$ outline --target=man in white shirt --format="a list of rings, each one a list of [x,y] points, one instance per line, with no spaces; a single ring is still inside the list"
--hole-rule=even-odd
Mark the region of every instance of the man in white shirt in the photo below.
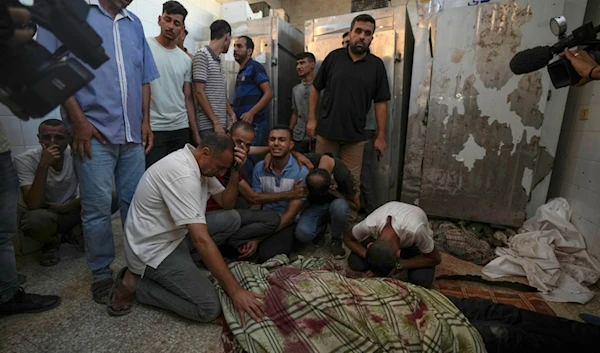
[[[374,211],[361,222],[353,227],[352,232],[345,235],[345,244],[352,252],[348,259],[348,265],[353,270],[363,272],[368,270],[368,275],[388,276],[395,269],[400,270],[407,269],[409,282],[428,288],[434,280],[435,266],[439,264],[441,260],[440,254],[436,248],[426,214],[419,207],[399,202],[394,201],[386,203]]]
[[[182,33],[185,29],[184,22],[188,12],[178,1],[168,1],[163,4],[163,10],[158,22],[161,29],[159,36],[147,39],[151,51],[161,78],[151,81],[150,123],[154,136],[154,147],[146,156],[146,168],[148,168],[158,160],[175,151],[180,149],[193,138],[193,142],[197,145],[200,140],[195,114],[195,109],[192,92],[192,60],[185,52],[178,48],[177,43]]]
[[[236,202],[238,191],[239,170],[246,159],[246,151],[242,148],[235,147],[229,135],[212,133],[205,136],[197,148],[188,145],[157,162],[146,171],[137,187],[125,225],[125,253],[129,267],[121,270],[109,294],[108,310],[111,315],[124,315],[130,311],[130,303],[134,294],[139,302],[170,310],[190,319],[206,323],[217,318],[221,312],[220,304],[215,288],[207,276],[197,268],[190,254],[186,234],[209,270],[232,299],[244,323],[244,312],[259,322],[264,312],[264,306],[256,299],[263,297],[243,289],[232,275],[215,243],[225,241],[223,237],[217,241],[211,238],[207,228],[205,212],[207,199],[211,197],[224,209],[232,209]],[[231,179],[226,188],[215,177],[222,176],[231,168]]]
[[[25,152],[15,157],[14,162],[18,174],[22,197],[20,201],[20,227],[24,234],[42,243],[42,253],[40,259],[40,266],[53,266],[60,262],[58,250],[61,241],[71,243],[76,246],[78,250],[84,251],[84,244],[81,227],[75,227],[81,223],[81,205],[78,196],[78,181],[74,171],[71,153],[68,147],[69,135],[65,125],[61,120],[51,119],[42,122],[39,127],[38,136],[40,147]]]

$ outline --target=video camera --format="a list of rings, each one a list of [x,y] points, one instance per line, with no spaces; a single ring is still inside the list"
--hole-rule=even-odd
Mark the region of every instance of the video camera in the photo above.
[[[55,53],[51,53],[41,45],[33,41],[14,46],[0,43],[0,102],[8,106],[14,114],[23,119],[42,117],[75,93],[95,77],[92,72],[69,54],[72,53],[92,68],[96,69],[109,59],[102,46],[102,39],[86,22],[90,6],[83,0],[36,0],[32,6],[25,6],[16,0],[11,0],[0,5],[0,37],[4,39],[12,38],[15,28],[8,7],[23,7],[29,10],[32,22],[28,27],[33,28],[38,25],[53,33],[62,44]]]
[[[510,67],[512,72],[518,75],[536,71],[548,65],[548,72],[555,88],[560,88],[576,84],[582,79],[567,58],[561,57],[549,64],[547,63],[567,48],[583,45],[587,45],[585,49],[596,62],[600,63],[600,41],[596,40],[596,35],[600,30],[600,26],[596,27],[590,22],[589,22],[574,30],[570,35],[566,36],[567,24],[566,20],[563,16],[559,16],[550,20],[550,26],[551,30],[560,40],[552,46],[540,46],[522,51],[516,54],[510,62]]]

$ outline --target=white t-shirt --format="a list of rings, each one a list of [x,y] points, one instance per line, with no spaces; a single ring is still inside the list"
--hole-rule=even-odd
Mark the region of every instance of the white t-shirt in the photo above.
[[[144,174],[139,182],[130,206],[124,229],[125,237],[125,253],[128,265],[132,272],[139,275],[143,275],[145,267],[149,266],[156,269],[162,262],[183,241],[187,233],[186,224],[206,224],[205,216],[206,204],[210,196],[223,192],[224,188],[217,178],[202,176],[197,162],[192,153],[194,147],[188,144],[184,148],[168,155],[150,167]]]
[[[192,82],[192,59],[183,51],[177,47],[173,49],[168,49],[159,44],[154,37],[146,38],[160,74],[160,78],[155,80],[150,83],[151,94],[150,111],[150,120],[152,131],[172,131],[187,128],[189,128],[189,121],[186,108],[183,88],[184,82]]]
[[[392,217],[392,226],[396,233],[400,239],[400,248],[406,248],[415,245],[424,254],[431,253],[434,249],[435,244],[432,237],[432,232],[429,225],[427,216],[422,209],[416,206],[394,201],[385,204],[375,210],[362,221],[353,227],[352,232],[355,239],[362,241],[369,237],[378,238],[386,224],[388,215]]]
[[[62,170],[58,171],[51,167],[48,168],[45,192],[45,202],[61,204],[65,203],[77,197],[78,193],[78,180],[74,171],[71,151],[68,146],[64,152],[64,158]],[[33,185],[37,168],[40,162],[42,153],[42,146],[29,150],[14,157],[14,164],[18,174],[20,187]],[[23,202],[21,206],[26,206]]]

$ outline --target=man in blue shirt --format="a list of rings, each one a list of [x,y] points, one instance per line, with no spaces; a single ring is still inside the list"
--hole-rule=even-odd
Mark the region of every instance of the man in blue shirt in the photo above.
[[[90,10],[86,21],[103,39],[103,48],[111,59],[93,72],[96,78],[67,100],[63,106],[63,118],[72,135],[72,148],[75,158],[74,166],[79,180],[82,211],[82,221],[88,266],[92,272],[94,279],[91,289],[95,301],[103,304],[113,283],[111,265],[115,256],[111,219],[111,194],[114,179],[119,200],[121,218],[124,224],[135,189],[145,169],[145,156],[153,146],[153,136],[149,122],[150,82],[157,79],[159,75],[139,18],[125,9],[131,1],[123,0],[89,0]],[[61,45],[51,33],[40,28],[37,41],[53,52]]]
[[[260,161],[254,168],[252,182],[253,191],[267,193],[275,193],[289,191],[293,189],[296,182],[300,180],[304,181],[309,170],[304,166],[300,167],[295,159],[291,154],[294,144],[292,137],[292,131],[286,125],[277,125],[270,130],[268,143],[269,151],[272,157],[271,167],[268,171],[263,168],[264,161]],[[259,262],[263,262],[278,254],[284,254],[289,255],[293,247],[295,235],[296,221],[304,204],[305,198],[292,200],[284,200],[263,205],[263,209],[277,212],[280,216],[280,223],[274,234],[261,242],[258,249],[259,257]]]
[[[240,66],[240,69],[237,75],[233,108],[238,119],[249,123],[253,125],[255,133],[255,137],[253,142],[253,146],[263,146],[267,144],[267,132],[269,128],[267,107],[273,97],[272,89],[269,83],[269,78],[263,66],[259,63],[252,59],[254,48],[254,42],[250,37],[244,36],[240,36],[236,41],[234,45],[234,57]],[[244,167],[243,176],[249,180],[252,174],[252,169],[259,159],[251,156]]]

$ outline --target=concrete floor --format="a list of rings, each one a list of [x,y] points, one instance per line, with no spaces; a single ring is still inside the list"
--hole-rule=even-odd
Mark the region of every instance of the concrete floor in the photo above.
[[[27,292],[51,294],[59,294],[62,298],[62,305],[47,312],[36,314],[26,314],[0,318],[0,353],[76,352],[223,352],[220,340],[221,327],[210,324],[200,324],[161,310],[135,303],[131,314],[121,317],[112,317],[107,314],[106,307],[93,302],[90,291],[91,277],[86,265],[84,254],[77,251],[70,245],[62,245],[61,250],[62,263],[52,267],[40,267],[37,261],[37,254],[18,258],[18,272],[28,277],[24,286]],[[550,303],[552,307],[559,316],[575,319],[579,312],[600,314],[600,296],[596,296],[588,305]],[[113,268],[115,272],[125,264],[120,221],[117,217],[113,223],[117,253]],[[316,250],[308,249],[315,255],[324,255],[321,249]]]

